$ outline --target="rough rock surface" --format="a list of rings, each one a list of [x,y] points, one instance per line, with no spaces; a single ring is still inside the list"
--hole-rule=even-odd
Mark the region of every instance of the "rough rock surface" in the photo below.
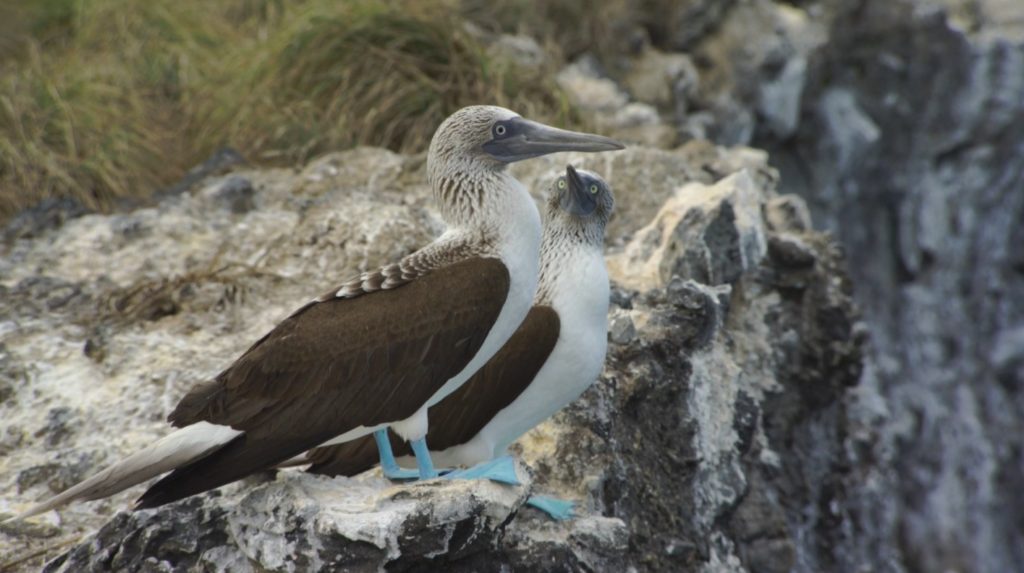
[[[446,568],[454,570],[614,570],[739,563],[741,559],[793,559],[793,543],[773,492],[750,493],[782,468],[778,452],[787,443],[772,444],[765,403],[789,392],[808,392],[822,405],[835,401],[860,364],[846,282],[831,242],[809,229],[796,198],[775,195],[776,177],[762,152],[693,143],[672,152],[636,147],[615,155],[559,157],[522,164],[515,171],[532,189],[541,190],[567,161],[605,174],[613,183],[621,209],[609,231],[609,262],[616,285],[611,354],[605,376],[572,410],[532,433],[516,448],[533,470],[522,469],[524,487],[468,482],[390,486],[373,473],[350,480],[329,480],[286,470],[154,511],[120,514],[138,490],[0,528],[1,561],[29,570],[52,558],[46,570],[301,570],[319,566],[399,570]],[[84,216],[5,247],[3,262],[3,442],[1,512],[9,514],[66,486],[167,431],[162,418],[187,386],[213,374],[311,293],[350,274],[410,252],[440,231],[418,161],[380,150],[360,149],[321,158],[300,172],[243,170],[212,178],[153,207],[121,214]],[[531,490],[580,500],[580,517],[556,524],[521,504]],[[809,407],[797,396],[778,425],[786,435]],[[739,518],[749,498],[758,500],[755,517]]]
[[[859,381],[831,408],[812,407],[790,452],[778,451],[788,474],[803,476],[800,496],[775,475],[762,478],[783,494],[787,530],[795,534],[795,571],[1014,571],[1024,563],[1024,282],[1024,32],[1024,3],[1005,0],[883,0],[803,2],[732,2],[727,10],[700,9],[711,2],[685,2],[678,8],[703,14],[700,36],[651,33],[652,43],[614,78],[628,96],[650,104],[673,121],[681,139],[706,137],[720,144],[748,143],[770,152],[770,163],[780,171],[779,190],[805,198],[817,224],[831,231],[847,255],[854,296],[863,310],[864,361]],[[769,253],[794,265],[809,259],[806,239],[786,235],[768,241]],[[679,90],[650,89],[647,77],[676,77],[680,55],[691,58],[696,70]],[[776,203],[779,216],[797,205]],[[773,411],[787,402],[772,400],[765,407]],[[654,273],[653,265],[641,265],[637,272]]]
[[[226,495],[212,494],[188,499],[167,509],[118,514],[90,539],[46,565],[44,572],[74,572],[90,570],[138,571],[152,570],[279,571],[292,572],[330,570],[361,571],[435,569],[470,564],[483,558],[501,529],[525,501],[530,482],[523,471],[524,486],[513,487],[486,482],[439,481],[396,487],[376,473],[352,479],[332,479],[288,472],[276,481]]]
[[[783,189],[805,196],[818,223],[833,231],[847,253],[856,293],[871,335],[863,377],[844,416],[850,420],[850,434],[834,453],[848,468],[836,478],[834,535],[804,537],[807,569],[853,571],[865,566],[878,571],[1020,571],[1024,558],[1024,246],[1024,3],[996,1],[919,2],[870,0],[836,10],[829,25],[829,41],[810,53],[798,124],[789,138],[763,137],[782,173]]]
[[[651,44],[626,63],[607,68],[626,96],[654,105],[665,118],[672,118],[681,139],[706,137],[720,144],[743,143],[767,150],[780,173],[779,190],[804,197],[819,227],[830,230],[847,255],[855,299],[863,309],[867,343],[861,378],[830,416],[819,416],[805,428],[816,440],[795,451],[794,468],[814,467],[826,459],[833,469],[806,477],[817,492],[802,505],[788,500],[787,523],[796,536],[796,571],[1013,571],[1024,563],[1024,319],[1024,38],[1024,3],[1012,0],[886,0],[782,2],[753,0],[732,3],[682,2],[676,10],[700,14],[699,22],[675,35],[669,16],[651,30]],[[650,77],[674,77],[682,55],[695,65],[685,90],[651,89]],[[768,250],[795,262],[807,259],[799,239],[770,240]]]

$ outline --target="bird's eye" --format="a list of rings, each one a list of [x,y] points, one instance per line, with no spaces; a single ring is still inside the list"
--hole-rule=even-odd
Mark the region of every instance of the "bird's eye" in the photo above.
[[[589,189],[592,194],[596,194],[598,191],[598,187],[596,184],[592,184]]]
[[[507,130],[507,128],[503,125],[498,125],[496,126],[494,131],[497,136],[502,136],[506,134]]]
[[[564,178],[562,178],[558,180],[557,185],[559,189],[565,189],[566,187],[566,182]]]

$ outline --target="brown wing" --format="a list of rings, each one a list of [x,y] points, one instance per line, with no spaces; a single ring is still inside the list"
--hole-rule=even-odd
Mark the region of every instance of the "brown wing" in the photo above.
[[[150,488],[138,502],[138,507],[153,507],[230,482],[283,461],[356,427],[398,421],[413,415],[446,381],[464,368],[480,348],[506,301],[509,283],[508,270],[499,259],[478,257],[449,265],[393,290],[382,290],[349,299],[334,299],[308,304],[272,330],[212,382],[197,387],[184,398],[169,418],[178,427],[202,421],[228,426],[246,432],[216,453],[175,471]]]
[[[468,442],[499,412],[513,402],[530,384],[545,362],[556,344],[559,335],[560,323],[557,313],[549,306],[535,306],[515,333],[501,350],[465,384],[429,410],[429,429],[426,442],[432,450],[438,451]],[[378,461],[378,455],[372,435],[349,442],[315,449],[310,454],[312,464],[308,471],[321,474],[352,476],[373,467]],[[392,434],[392,442],[396,455],[412,455],[409,446]]]

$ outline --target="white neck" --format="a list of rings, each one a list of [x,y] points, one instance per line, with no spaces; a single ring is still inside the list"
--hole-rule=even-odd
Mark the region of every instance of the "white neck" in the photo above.
[[[459,387],[501,348],[522,322],[532,304],[538,282],[541,235],[541,221],[535,202],[522,184],[504,171],[476,171],[472,174],[447,172],[445,177],[431,175],[431,183],[442,209],[442,214],[449,226],[442,241],[479,245],[480,255],[500,258],[509,272],[509,291],[500,313],[478,352],[461,372],[447,381],[427,402],[426,407],[432,406]],[[402,438],[413,439],[426,435],[427,417],[424,409],[411,418],[391,426]]]

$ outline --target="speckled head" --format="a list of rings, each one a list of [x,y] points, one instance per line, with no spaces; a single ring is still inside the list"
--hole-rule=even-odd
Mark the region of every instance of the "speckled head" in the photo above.
[[[510,163],[563,151],[597,152],[624,149],[623,145],[605,136],[563,130],[525,119],[510,110],[495,106],[470,106],[457,111],[444,121],[435,133],[430,145],[428,163],[432,171],[453,163],[464,167],[468,162],[479,168],[501,169]]]
[[[547,215],[550,227],[554,221],[557,226],[572,231],[571,235],[599,246],[603,245],[604,231],[614,209],[614,198],[609,184],[595,173],[584,170],[577,170],[571,165],[567,165],[565,173],[554,180],[548,199]]]
[[[443,217],[449,225],[476,227],[497,227],[510,228],[524,223],[514,218],[512,211],[518,209],[523,216],[530,215],[521,207],[530,198],[522,187],[504,168],[510,163],[562,151],[596,152],[623,149],[622,145],[606,137],[558,129],[525,119],[507,109],[494,106],[471,106],[459,110],[444,121],[436,132],[431,142],[427,159],[428,178]],[[533,218],[538,213],[530,201]]]

